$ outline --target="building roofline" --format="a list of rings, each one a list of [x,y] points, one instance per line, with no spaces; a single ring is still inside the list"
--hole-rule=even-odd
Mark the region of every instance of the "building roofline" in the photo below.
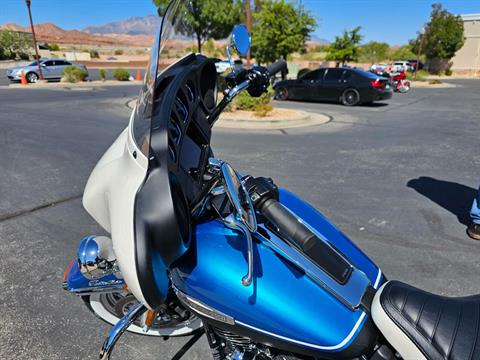
[[[461,17],[463,21],[475,21],[480,20],[480,13],[476,13],[472,14],[461,14],[460,17]]]

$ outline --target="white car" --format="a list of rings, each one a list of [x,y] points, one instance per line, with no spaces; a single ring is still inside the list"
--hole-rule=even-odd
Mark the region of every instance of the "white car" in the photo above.
[[[75,66],[86,71],[88,76],[88,71],[85,65],[72,63],[63,59],[41,59],[40,62],[43,78],[46,80],[59,80],[63,75],[64,69],[69,66]],[[11,68],[6,71],[6,74],[10,81],[21,81],[21,77],[22,71],[25,75],[26,79],[29,83],[33,83],[37,82],[39,78],[38,62],[34,61],[29,65]]]
[[[389,65],[382,63],[378,64],[375,64],[371,66],[370,70],[376,72],[385,72],[388,66]]]
[[[393,63],[393,67],[396,72],[403,72],[408,70],[411,66],[409,62],[407,61],[396,61]]]

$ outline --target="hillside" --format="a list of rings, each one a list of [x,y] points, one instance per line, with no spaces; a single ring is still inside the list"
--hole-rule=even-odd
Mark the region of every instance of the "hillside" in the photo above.
[[[91,34],[114,34],[137,35],[151,35],[156,33],[161,23],[161,17],[154,15],[148,15],[141,17],[132,17],[124,20],[120,20],[104,24],[105,25],[91,26],[87,27],[82,31]]]
[[[43,23],[35,25],[35,32],[38,40],[50,43],[67,44],[112,45],[141,46],[150,47],[152,44],[154,39],[154,35],[132,35],[118,34],[96,35],[77,30],[65,30],[51,23]],[[30,26],[22,26],[12,23],[8,23],[0,26],[0,28],[17,31],[31,32]]]

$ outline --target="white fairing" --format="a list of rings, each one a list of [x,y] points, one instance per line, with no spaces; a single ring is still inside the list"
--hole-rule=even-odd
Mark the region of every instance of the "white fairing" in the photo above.
[[[115,254],[121,271],[129,289],[136,298],[147,306],[138,281],[135,258],[134,225],[134,203],[136,194],[146,175],[148,166],[148,160],[136,146],[131,131],[133,112],[129,125],[119,136],[99,161],[90,176],[86,185],[83,197],[83,204],[88,213],[107,231],[111,234]]]
[[[380,302],[380,297],[386,284],[384,284],[376,293],[372,303],[371,315],[374,322],[386,339],[402,357],[405,360],[427,360],[423,354],[404,332],[395,324],[384,310]]]

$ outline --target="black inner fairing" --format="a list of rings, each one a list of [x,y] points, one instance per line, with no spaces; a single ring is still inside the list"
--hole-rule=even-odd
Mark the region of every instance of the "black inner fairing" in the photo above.
[[[189,205],[202,190],[204,169],[212,152],[210,147],[211,125],[207,119],[215,105],[216,73],[214,62],[201,55],[190,54],[168,68],[157,78],[152,109],[150,142],[149,165],[145,180],[138,192],[135,201],[135,234],[137,271],[141,288],[146,300],[152,308],[161,304],[168,292],[168,283],[167,270],[170,264],[179,258],[188,249],[192,235],[192,228]]]

